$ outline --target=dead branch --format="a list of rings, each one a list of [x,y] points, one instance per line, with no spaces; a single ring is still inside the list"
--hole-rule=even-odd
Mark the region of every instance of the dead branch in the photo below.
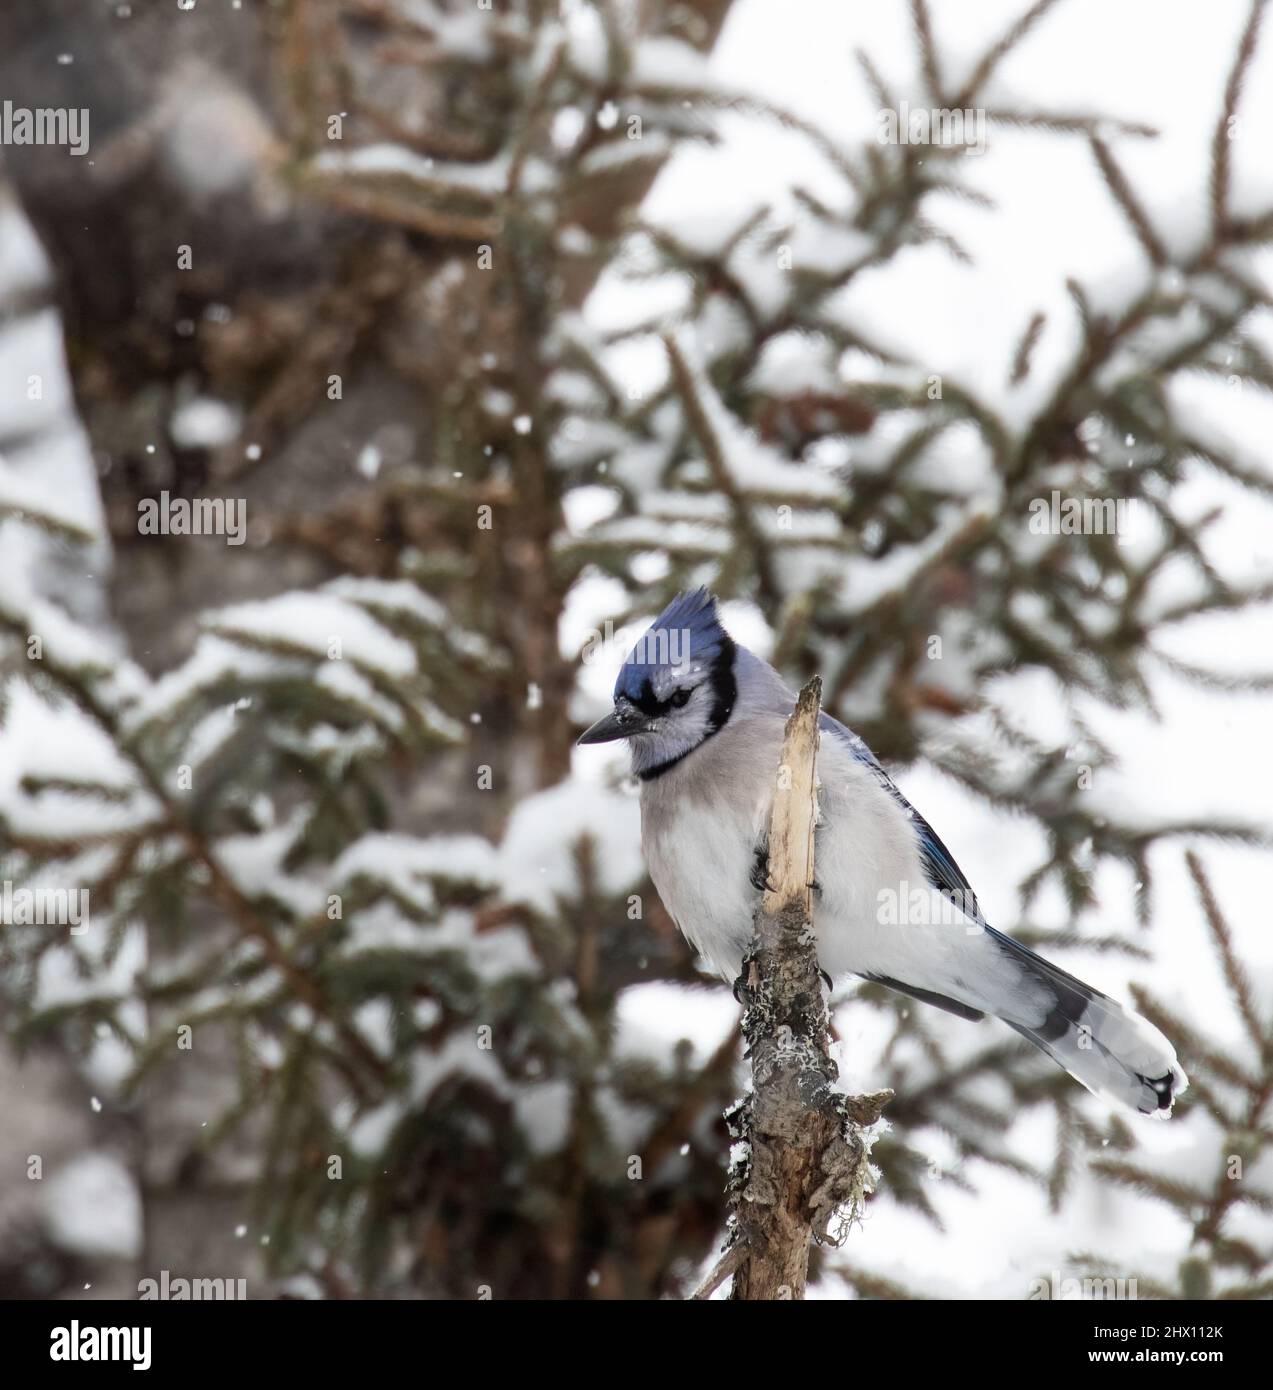
[[[821,985],[813,926],[814,832],[816,821],[816,760],[821,683],[816,676],[802,691],[786,727],[769,834],[769,882],[756,913],[754,937],[739,984],[748,1005],[742,1024],[752,1065],[752,1094],[730,1113],[731,1127],[746,1146],[746,1158],[730,1173],[731,1239],[720,1268],[729,1268],[733,1251],[739,1250],[730,1298],[751,1301],[803,1298],[812,1241],[828,1239],[832,1222],[843,1208],[857,1209],[870,1185],[869,1143],[861,1128],[875,1123],[891,1092],[851,1099],[834,1091],[837,1069],[828,1049],[828,1013]]]

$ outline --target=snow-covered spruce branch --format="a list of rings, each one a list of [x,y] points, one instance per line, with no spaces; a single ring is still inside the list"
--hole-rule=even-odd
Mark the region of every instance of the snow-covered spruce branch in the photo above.
[[[731,1298],[748,1301],[803,1298],[813,1239],[823,1239],[840,1208],[855,1209],[870,1186],[869,1137],[862,1131],[877,1121],[891,1091],[851,1098],[834,1091],[837,1068],[828,1051],[828,1013],[821,985],[812,928],[816,807],[816,760],[822,680],[815,676],[803,689],[786,727],[769,834],[769,879],[754,918],[754,937],[737,986],[747,1005],[742,1025],[752,1066],[752,1094],[731,1113],[731,1129],[746,1146],[745,1158],[730,1172],[731,1240],[716,1274],[734,1273]],[[699,1294],[704,1297],[714,1286],[711,1276]]]
[[[172,835],[205,874],[211,900],[220,906],[241,936],[258,942],[266,957],[286,981],[296,999],[330,1022],[345,1051],[332,1054],[356,1093],[365,1094],[364,1070],[382,1082],[388,1075],[385,1063],[338,1011],[320,983],[290,955],[278,939],[270,923],[239,885],[218,856],[212,841],[193,824],[165,786],[162,777],[134,739],[124,736],[116,709],[100,697],[86,673],[55,659],[49,652],[41,660],[42,673],[100,729],[158,808],[159,816],[131,841],[123,840],[113,873],[122,873],[135,856],[143,836]],[[0,629],[22,640],[28,626],[0,610]]]

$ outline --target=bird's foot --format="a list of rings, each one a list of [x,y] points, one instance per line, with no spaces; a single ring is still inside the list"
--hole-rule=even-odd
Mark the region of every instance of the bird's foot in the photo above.
[[[775,887],[769,876],[769,858],[767,844],[762,844],[755,849],[753,865],[749,876],[752,886],[762,892],[775,892]]]

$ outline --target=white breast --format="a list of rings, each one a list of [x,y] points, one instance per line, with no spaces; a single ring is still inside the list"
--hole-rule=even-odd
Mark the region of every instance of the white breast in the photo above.
[[[659,897],[685,936],[723,978],[736,979],[751,933],[756,893],[750,882],[756,847],[767,829],[782,733],[782,720],[767,717],[735,721],[666,774],[641,785],[642,847]]]
[[[735,980],[751,936],[757,893],[750,881],[756,847],[767,833],[777,776],[784,720],[779,715],[758,715],[733,722],[665,775],[642,784],[642,842],[651,876],[664,904],[684,935],[724,979]],[[822,891],[814,903],[820,965],[835,979],[849,973],[887,973],[925,951],[920,941],[879,923],[880,891],[924,882],[914,827],[872,774],[839,739],[823,735],[819,754],[820,822],[815,849],[816,875]]]

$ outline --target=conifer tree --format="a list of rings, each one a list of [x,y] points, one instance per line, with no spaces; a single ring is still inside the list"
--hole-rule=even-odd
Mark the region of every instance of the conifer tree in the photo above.
[[[1240,1055],[1212,1044],[1213,1025],[1141,988],[1134,1003],[1177,1042],[1193,1084],[1176,1117],[1191,1137],[1189,1170],[1139,1153],[1137,1133],[1006,1032],[971,1029],[867,983],[836,994],[835,1027],[874,1090],[891,1089],[874,1203],[942,1222],[942,1183],[987,1194],[997,1173],[1033,1180],[1062,1211],[1082,1176],[1182,1218],[1169,1274],[1073,1243],[1051,1257],[1079,1278],[1137,1277],[1142,1296],[1267,1297],[1273,1289],[1269,1160],[1273,1021],[1258,965],[1245,962],[1207,843],[1263,845],[1265,832],[1239,809],[1152,822],[1089,793],[1119,762],[1093,711],[1152,708],[1156,673],[1233,691],[1267,689],[1267,674],[1207,666],[1165,640],[1196,620],[1267,602],[1269,579],[1232,580],[1211,539],[1220,513],[1193,515],[1180,499],[1201,470],[1241,500],[1269,495],[1268,468],[1189,405],[1198,381],[1273,391],[1262,251],[1273,238],[1273,211],[1233,197],[1233,140],[1264,7],[1253,2],[1216,107],[1202,237],[1184,254],[1126,171],[1124,149],[1155,132],[1089,111],[1025,109],[1004,75],[1066,5],[1038,0],[966,64],[951,59],[927,0],[913,0],[914,58],[903,89],[864,51],[843,69],[881,111],[981,112],[989,129],[1085,147],[1144,258],[1140,288],[1118,301],[1075,279],[1065,325],[1023,299],[1016,348],[994,388],[876,339],[856,309],[855,290],[924,247],[971,259],[942,210],[985,203],[960,143],[846,141],[718,76],[710,54],[730,10],[724,0],[645,5],[316,0],[260,15],[140,14],[130,32],[58,0],[40,15],[0,16],[0,73],[21,99],[31,53],[91,42],[97,60],[58,75],[75,104],[100,103],[94,177],[41,151],[6,150],[7,237],[38,237],[46,269],[3,285],[19,349],[4,384],[30,377],[40,315],[59,310],[67,383],[49,407],[0,424],[0,712],[0,876],[18,889],[87,889],[92,921],[80,935],[12,923],[0,934],[0,983],[13,1046],[89,1079],[140,1196],[147,1266],[249,1277],[253,1292],[470,1298],[687,1296],[725,1239],[729,1107],[744,1083],[729,990],[703,976],[644,875],[631,792],[572,773],[571,746],[589,711],[580,673],[617,643],[567,643],[582,601],[627,632],[698,582],[764,618],[775,663],[797,682],[821,675],[824,703],[894,767],[923,766],[1037,830],[1041,849],[1007,929],[1059,956],[1078,948],[1150,964],[1160,866],[1183,855],[1243,1039]],[[822,184],[709,226],[650,216],[647,197],[659,173],[736,122],[800,139],[829,173]],[[814,1257],[813,1276],[863,1297],[936,1296],[872,1248],[869,1224]],[[1093,931],[1098,875],[1114,868],[1136,884],[1137,928]],[[243,506],[243,545],[175,523],[177,502]],[[1143,545],[1085,524],[1117,498],[1147,519]],[[1046,1115],[1055,1137],[1050,1163],[1023,1160],[1014,1130]],[[1028,718],[1004,678],[1035,678],[1046,719]],[[648,1032],[649,1001],[687,1026]],[[143,510],[162,507],[165,535],[138,528]],[[47,463],[70,436],[82,468]],[[1060,900],[1066,922],[1040,926],[1035,910]]]

